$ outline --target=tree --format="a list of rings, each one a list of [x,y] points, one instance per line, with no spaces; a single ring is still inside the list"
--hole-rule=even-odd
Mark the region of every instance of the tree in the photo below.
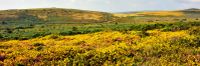
[[[0,22],[3,24],[8,24],[4,21]]]
[[[72,31],[77,31],[79,29],[76,27],[72,27]]]
[[[6,28],[6,33],[12,33],[13,32],[10,28]]]
[[[4,36],[0,34],[0,39],[4,38],[2,37]]]

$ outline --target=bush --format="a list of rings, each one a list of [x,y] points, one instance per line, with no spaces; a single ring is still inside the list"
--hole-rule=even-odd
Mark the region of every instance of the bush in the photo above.
[[[200,26],[200,22],[190,22],[189,24],[192,26]]]
[[[68,35],[68,32],[60,32],[59,35],[66,36],[64,35]]]
[[[77,31],[79,29],[76,27],[72,27],[72,31]]]
[[[19,37],[21,38],[18,37],[19,40],[27,40],[31,38],[25,37]]]
[[[23,64],[17,63],[16,66],[26,66]]]
[[[59,35],[63,35],[63,36],[67,35],[71,35],[84,34],[97,32],[102,31],[101,29],[94,29],[90,30],[82,30],[72,31],[68,31],[60,32]]]
[[[50,39],[56,39],[60,37],[56,35],[52,35],[51,34]]]
[[[5,24],[9,24],[7,22],[3,21],[0,23],[3,24],[4,25]]]
[[[37,33],[32,36],[34,38],[41,36],[41,34]]]
[[[3,35],[0,34],[0,39],[3,39]]]
[[[165,25],[163,24],[142,24],[138,25],[132,25],[130,28],[130,30],[134,30],[145,31],[150,30],[163,28]]]
[[[172,31],[173,27],[166,27],[161,30],[163,31]]]
[[[46,32],[38,32],[40,33],[36,33],[30,37],[34,38],[42,36],[50,35],[52,33]]]
[[[171,42],[171,44],[179,46],[192,47],[200,47],[200,39],[199,41],[200,37],[196,37],[192,39],[178,38],[177,38]]]
[[[140,36],[140,37],[144,37],[149,36],[149,32],[148,34],[147,31],[141,31],[136,34]]]
[[[39,51],[43,49],[43,47],[41,46],[37,47],[36,46],[35,50]]]
[[[14,29],[24,29],[33,28],[33,26],[27,26],[23,27],[25,26],[21,27],[23,26],[19,26]]]
[[[65,32],[60,32],[59,35],[64,35],[62,36],[69,35],[74,35],[78,33],[78,31],[67,31]]]
[[[37,47],[38,46],[46,46],[42,43],[33,43],[33,46]]]
[[[190,35],[200,35],[200,28],[198,27],[192,27],[194,28],[190,28],[188,32],[189,32]]]
[[[189,24],[185,23],[181,23],[177,22],[179,23],[168,24],[161,30],[164,31],[173,31],[186,30],[190,28],[192,26]]]
[[[8,29],[7,27],[5,32],[11,34],[9,33],[13,33],[13,30],[9,28]]]

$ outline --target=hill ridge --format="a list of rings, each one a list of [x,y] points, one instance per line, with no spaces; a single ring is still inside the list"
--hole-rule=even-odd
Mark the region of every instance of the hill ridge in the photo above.
[[[113,17],[112,14],[105,12],[92,11],[86,10],[71,9],[57,8],[34,8],[32,9],[16,9],[4,10],[0,10],[0,21],[4,20],[5,22],[5,20],[14,19],[19,20],[20,18],[20,16],[30,17],[34,17],[44,21],[63,21],[67,22],[65,21],[76,22],[85,22],[89,21],[94,22],[103,22],[108,21]]]

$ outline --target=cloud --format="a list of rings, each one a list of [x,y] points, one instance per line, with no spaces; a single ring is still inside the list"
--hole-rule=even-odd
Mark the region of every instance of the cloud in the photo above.
[[[183,3],[199,3],[200,1],[200,0],[173,0],[176,1]]]
[[[200,0],[191,0],[191,2],[200,2]]]
[[[115,12],[132,11],[151,10],[172,10],[177,9],[194,8],[200,8],[197,6],[200,6],[200,0],[0,0],[0,10],[9,9],[13,9],[30,8],[46,8],[50,7],[67,8],[80,9],[87,10],[102,11],[111,12]]]

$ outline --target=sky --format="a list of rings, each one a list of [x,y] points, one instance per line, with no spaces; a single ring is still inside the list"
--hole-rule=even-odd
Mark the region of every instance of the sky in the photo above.
[[[175,10],[191,8],[200,8],[200,0],[0,0],[0,10],[15,9],[20,9],[37,8],[49,8],[53,7],[60,8],[77,9],[88,10],[98,11],[111,12],[121,12],[136,11],[153,10]]]

